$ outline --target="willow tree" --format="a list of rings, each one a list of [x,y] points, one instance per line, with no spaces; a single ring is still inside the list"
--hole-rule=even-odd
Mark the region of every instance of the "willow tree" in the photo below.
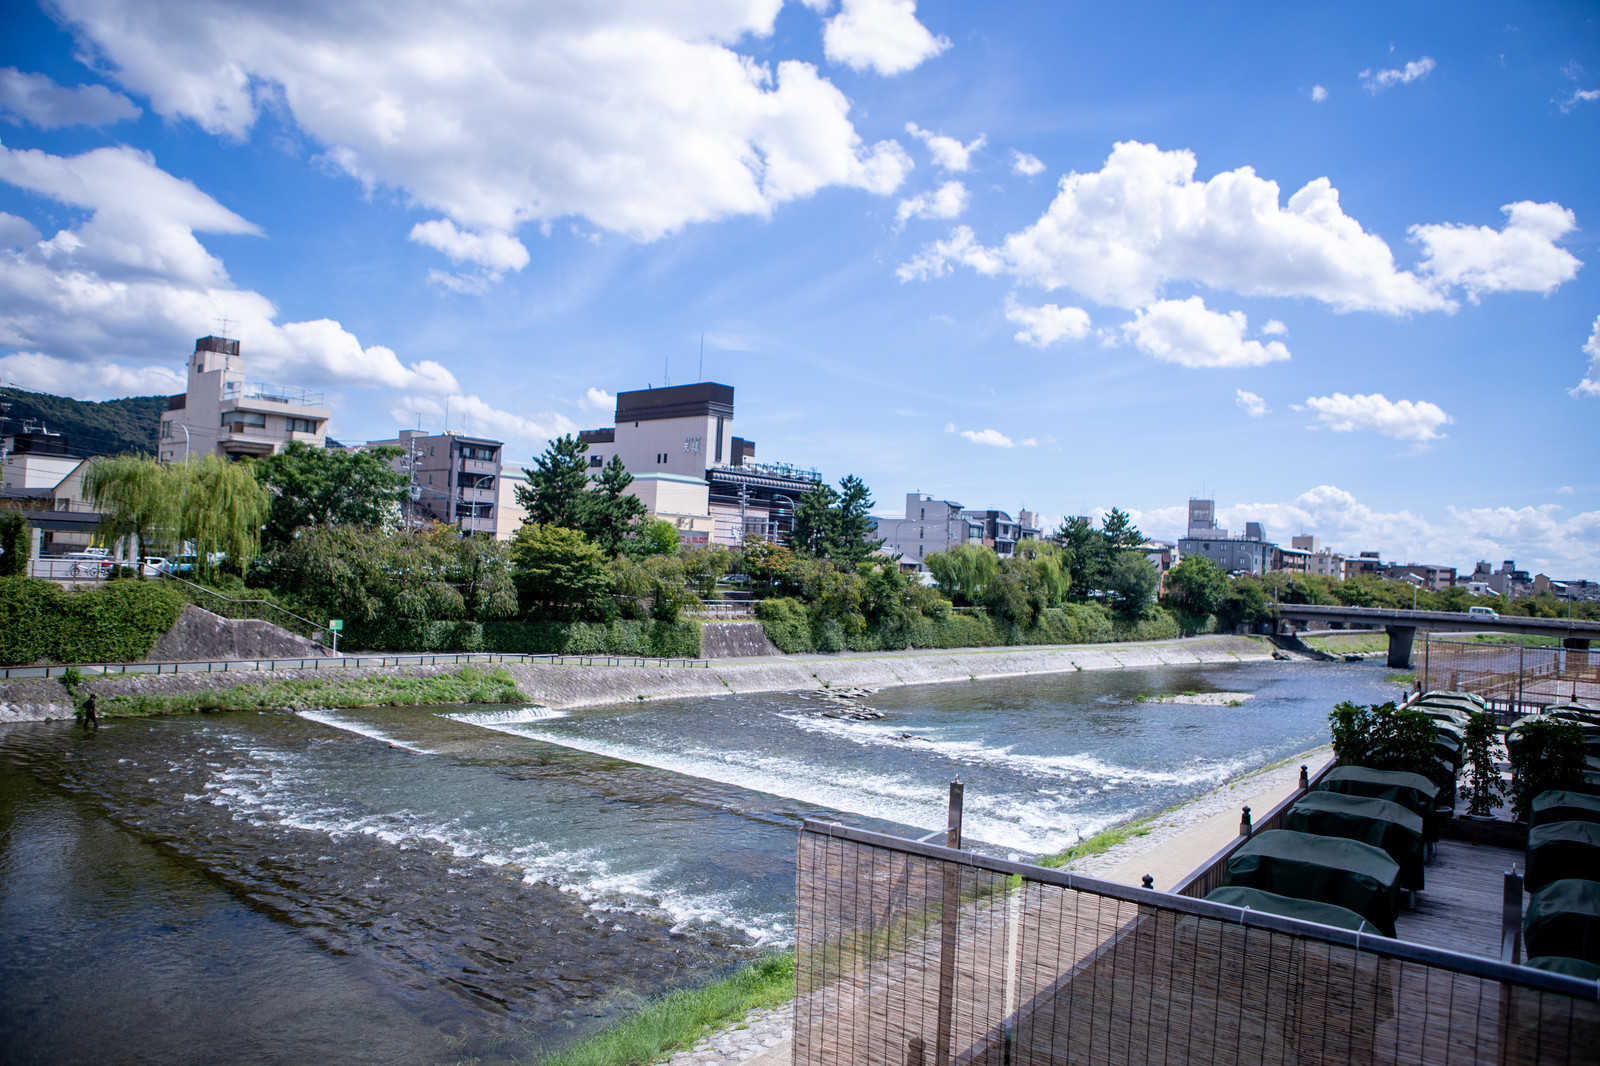
[[[224,553],[230,566],[243,576],[250,562],[260,551],[261,530],[270,513],[271,499],[248,464],[224,462],[213,455],[201,462],[167,467],[181,484],[181,517],[179,525],[182,540],[193,544],[197,568],[208,574],[215,569],[210,561],[213,554]]]
[[[84,496],[104,515],[101,532],[110,542],[128,534],[134,538],[130,554],[137,560],[141,546],[159,538],[171,538],[176,534],[185,501],[184,482],[180,470],[149,457],[130,454],[92,461],[84,477]]]

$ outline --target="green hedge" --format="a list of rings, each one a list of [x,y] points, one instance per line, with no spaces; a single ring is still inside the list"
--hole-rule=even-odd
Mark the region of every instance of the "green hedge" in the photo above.
[[[795,598],[776,598],[758,602],[755,613],[772,643],[785,653],[927,649],[1056,644],[1079,644],[1134,640],[1172,639],[1181,635],[1176,619],[1164,609],[1154,608],[1149,617],[1136,623],[1119,621],[1098,604],[1077,604],[1046,610],[1034,627],[1022,629],[999,622],[981,610],[953,613],[943,617],[917,617],[905,623],[895,621],[849,634],[837,620],[816,618]]]
[[[485,651],[534,654],[599,654],[678,658],[699,658],[702,649],[699,623],[686,620],[676,622],[623,620],[608,624],[504,621],[484,622],[395,623],[384,626],[347,625],[340,642],[347,649],[403,653]]]
[[[120,580],[92,590],[67,592],[53,582],[23,577],[0,577],[0,665],[13,666],[44,661],[58,663],[129,662],[142,659],[161,636],[174,625],[183,610],[183,597],[160,582]]]

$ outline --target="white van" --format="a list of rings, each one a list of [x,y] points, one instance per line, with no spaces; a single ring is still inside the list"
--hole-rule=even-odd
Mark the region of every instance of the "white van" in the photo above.
[[[1473,619],[1496,620],[1499,618],[1498,612],[1489,607],[1483,606],[1470,606],[1467,612],[1468,616]]]

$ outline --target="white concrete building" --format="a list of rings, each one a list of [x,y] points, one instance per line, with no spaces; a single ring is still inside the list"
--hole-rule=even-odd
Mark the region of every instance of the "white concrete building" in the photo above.
[[[224,459],[268,456],[279,452],[292,440],[324,448],[330,410],[323,406],[322,394],[291,386],[282,386],[247,380],[244,360],[238,340],[209,336],[198,339],[187,369],[187,392],[170,398],[168,411],[162,414],[158,458],[168,462],[183,462],[191,455],[215,454]]]

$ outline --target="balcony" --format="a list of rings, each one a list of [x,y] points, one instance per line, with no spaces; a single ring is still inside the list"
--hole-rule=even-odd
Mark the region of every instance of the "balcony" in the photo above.
[[[499,464],[493,461],[466,459],[461,459],[460,464],[460,472],[468,474],[495,475],[499,473]]]

